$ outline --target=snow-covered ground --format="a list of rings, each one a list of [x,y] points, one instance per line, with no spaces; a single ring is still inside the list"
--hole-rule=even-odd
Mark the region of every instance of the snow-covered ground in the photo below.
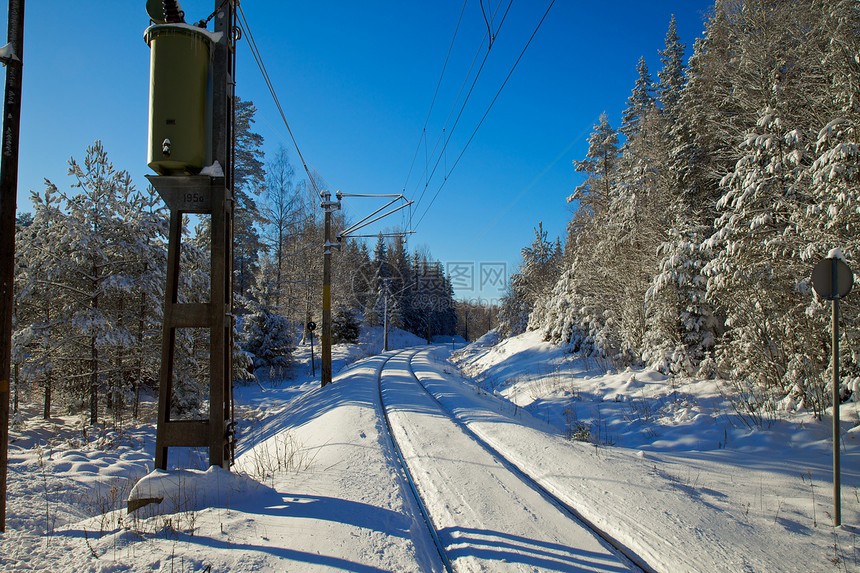
[[[495,344],[492,335],[456,353],[453,360],[483,391],[505,398],[513,410],[522,409],[553,427],[560,434],[591,446],[590,463],[581,463],[558,476],[559,489],[574,493],[585,514],[634,546],[651,535],[650,547],[639,551],[676,551],[691,559],[689,568],[679,563],[672,570],[789,571],[860,570],[857,540],[860,522],[860,421],[856,402],[841,405],[842,527],[833,529],[832,418],[817,421],[808,413],[778,412],[758,425],[734,411],[725,382],[668,378],[656,372],[633,369],[607,373],[603,365],[565,354],[559,347],[543,342],[540,332],[531,332]],[[523,448],[521,457],[534,465],[541,454]],[[509,437],[511,445],[529,440]]]
[[[35,408],[28,408],[13,429],[10,451],[7,533],[0,535],[0,571],[434,571],[439,563],[390,448],[379,413],[376,373],[383,359],[358,357],[375,353],[374,340],[361,347],[335,346],[335,383],[322,389],[310,373],[309,362],[300,349],[292,379],[235,389],[241,436],[233,474],[207,469],[188,452],[175,457],[188,471],[152,474],[138,486],[141,496],[165,498],[128,516],[124,508],[134,482],[152,470],[154,428],[151,422],[112,430],[85,429],[74,416],[41,421]],[[414,362],[416,374],[463,423],[659,571],[860,571],[856,546],[860,512],[856,405],[843,406],[843,527],[831,527],[830,420],[817,421],[805,413],[783,413],[762,428],[745,426],[715,381],[671,380],[647,371],[600,372],[601,365],[575,359],[531,333],[492,346],[477,343],[455,354],[456,363],[477,381],[465,380],[446,359],[449,347],[419,353]],[[405,335],[392,338],[392,349],[423,342]]]

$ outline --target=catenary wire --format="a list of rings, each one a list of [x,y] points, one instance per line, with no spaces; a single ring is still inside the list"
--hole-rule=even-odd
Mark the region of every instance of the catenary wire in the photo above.
[[[430,105],[421,136],[417,145],[403,188],[405,192],[407,186],[419,152],[421,148],[421,143],[426,137],[426,129],[441,85],[460,26],[465,9],[468,0],[464,0],[458,20],[440,76]]]
[[[427,154],[427,144],[426,133],[424,138],[425,146],[425,166],[421,177],[425,180],[424,191],[430,183],[427,175],[430,168],[431,157],[436,157],[437,152],[447,129],[449,123],[456,109],[461,96],[471,76],[483,48],[483,39],[477,50],[471,64],[456,96],[443,126],[434,144],[433,150]],[[420,180],[415,186],[413,193],[413,197],[418,194],[418,190],[420,186]],[[423,198],[424,190],[421,195],[416,203],[420,203],[421,198]],[[479,69],[478,74],[481,74]],[[486,54],[484,59],[486,60]]]
[[[416,207],[426,191],[432,176],[428,177],[428,171],[430,168],[430,158],[435,157],[452,117],[453,116],[464,90],[466,87],[474,69],[477,61],[483,50],[483,43],[485,39],[489,40],[487,51],[481,64],[481,69],[479,69],[474,79],[473,86],[481,72],[483,65],[489,54],[493,39],[497,36],[501,26],[501,22],[494,35],[489,27],[488,30],[477,49],[475,55],[455,97],[450,110],[446,118],[441,131],[436,139],[432,152],[427,153],[426,124],[425,125],[424,139],[425,147],[425,165],[422,177],[425,182],[425,186],[421,193],[421,196],[416,203]],[[500,9],[503,0],[499,0],[497,7],[490,15],[491,19],[497,14]],[[415,185],[413,193],[413,198],[418,192],[420,182]],[[444,145],[439,157],[445,157],[444,154],[448,147]],[[510,8],[513,0],[510,0],[506,13]],[[465,106],[467,101],[464,101],[460,114]],[[449,133],[453,134],[453,128]],[[410,226],[411,224],[411,215],[410,217]],[[482,12],[484,10],[482,5]]]
[[[417,222],[412,229],[414,231],[420,224],[435,201],[453,171],[454,170],[493,106],[532,41],[547,16],[555,1],[551,0],[548,7],[525,46],[512,67],[475,129],[451,168],[448,172],[425,210]]]
[[[488,32],[490,43],[479,68],[475,76],[467,94],[461,106],[457,116],[451,128],[447,133],[447,137],[433,167],[432,171],[426,178],[426,182],[416,203],[416,209],[420,204],[443,158],[446,157],[445,153],[455,130],[461,118],[470,97],[473,91],[490,53],[492,46],[492,39],[494,36]],[[500,30],[512,5],[513,0],[510,0],[508,6],[496,31],[495,37],[497,37]],[[444,136],[448,121],[440,137]],[[434,154],[438,145],[438,140],[433,152]],[[448,118],[450,121],[450,113]],[[454,107],[456,107],[455,101]]]
[[[316,179],[311,173],[290,127],[278,98],[276,92],[268,74],[241,6],[241,4],[237,3],[238,12],[241,19],[240,25],[242,26],[244,32],[248,37],[249,46],[260,71],[277,108],[282,120],[286,127],[307,175],[310,183],[315,192],[319,195],[319,190],[316,183]]]
[[[487,30],[490,37],[490,47],[492,46],[493,38],[490,21],[488,20],[486,12],[483,4],[483,0],[480,0],[480,6],[484,20],[487,26]]]

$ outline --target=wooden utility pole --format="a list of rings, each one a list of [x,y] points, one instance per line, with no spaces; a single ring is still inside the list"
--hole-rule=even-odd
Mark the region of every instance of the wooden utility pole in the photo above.
[[[8,15],[8,41],[12,53],[3,60],[7,64],[2,139],[2,155],[0,159],[0,532],[5,532],[9,430],[12,319],[14,300],[14,270],[16,209],[20,118],[22,82],[22,67],[24,20],[24,0],[10,0]]]
[[[325,386],[332,381],[331,349],[332,345],[331,292],[331,248],[340,248],[340,241],[348,237],[357,230],[383,218],[412,204],[412,201],[406,201],[403,195],[373,195],[336,193],[337,201],[331,201],[331,191],[323,191],[319,193],[322,200],[321,206],[325,211],[325,241],[324,248],[322,334],[321,339],[322,350],[321,363],[321,385]],[[336,243],[332,241],[331,230],[331,218],[334,211],[341,209],[341,201],[343,197],[379,197],[394,198],[385,205],[337,234]],[[404,204],[382,215],[378,214],[400,200],[404,200]]]
[[[336,201],[331,201],[331,191],[324,191],[320,194],[322,201],[321,206],[325,211],[325,234],[324,253],[323,286],[322,331],[320,339],[321,343],[321,387],[325,386],[332,381],[332,365],[331,361],[332,339],[331,292],[331,280],[332,248],[339,248],[339,243],[332,242],[331,230],[333,211],[340,209],[340,193]]]
[[[390,281],[387,277],[384,281],[384,306],[383,329],[383,351],[387,352],[389,349],[389,315],[388,308],[390,287]]]

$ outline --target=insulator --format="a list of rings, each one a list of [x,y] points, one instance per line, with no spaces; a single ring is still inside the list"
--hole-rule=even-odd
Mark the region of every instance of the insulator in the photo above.
[[[184,12],[179,4],[178,0],[163,0],[163,8],[164,18],[166,23],[185,23]]]

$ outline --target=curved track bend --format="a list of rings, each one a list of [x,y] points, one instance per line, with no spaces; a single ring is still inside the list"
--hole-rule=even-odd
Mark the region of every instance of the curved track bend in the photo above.
[[[456,419],[423,385],[412,369],[411,361],[421,350],[412,349],[389,355],[379,371],[379,393],[383,416],[395,450],[436,544],[444,567],[449,571],[594,571],[611,572],[651,570],[628,550],[581,518],[573,508],[568,507]]]

